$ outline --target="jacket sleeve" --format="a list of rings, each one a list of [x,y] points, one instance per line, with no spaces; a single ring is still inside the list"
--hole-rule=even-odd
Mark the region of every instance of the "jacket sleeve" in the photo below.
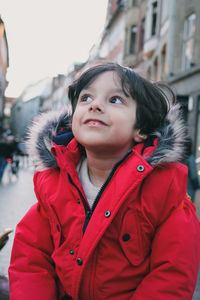
[[[9,269],[10,293],[10,300],[25,300],[29,299],[36,300],[52,300],[59,299],[57,294],[56,277],[54,269],[53,262],[51,258],[51,254],[53,250],[53,246],[50,234],[49,220],[41,215],[39,209],[39,205],[35,204],[28,212],[18,225],[16,230]]]
[[[172,185],[167,196],[169,202],[181,197],[182,201],[168,214],[167,218],[163,217],[161,222],[157,228],[152,242],[150,260],[150,271],[140,284],[132,296],[131,300],[153,300],[157,299],[162,300],[188,300],[192,299],[196,283],[200,258],[200,224],[196,215],[195,207],[186,197],[183,197],[183,192],[181,189],[180,178],[178,179],[180,191]]]

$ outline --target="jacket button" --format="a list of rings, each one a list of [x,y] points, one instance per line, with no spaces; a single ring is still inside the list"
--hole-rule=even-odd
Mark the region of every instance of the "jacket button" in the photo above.
[[[126,234],[124,234],[122,238],[125,243],[127,241],[130,240],[130,236],[127,232]]]
[[[139,172],[143,172],[145,168],[144,167],[143,165],[138,165],[137,168],[138,173]]]
[[[104,215],[105,215],[106,218],[110,217],[111,213],[109,210],[107,210]]]
[[[77,264],[81,266],[83,263],[82,259],[80,258],[77,259]]]
[[[74,250],[70,250],[70,254],[73,255],[74,255]]]
[[[77,203],[80,204],[80,199],[79,200],[78,198]]]

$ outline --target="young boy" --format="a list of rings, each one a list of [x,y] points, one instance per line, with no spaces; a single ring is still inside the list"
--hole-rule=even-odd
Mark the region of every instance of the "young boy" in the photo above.
[[[175,300],[192,299],[197,277],[200,255],[199,223],[195,213],[195,207],[188,199],[186,194],[187,172],[186,167],[178,162],[183,160],[187,144],[187,135],[177,107],[172,104],[158,84],[153,84],[140,77],[133,70],[112,63],[93,67],[83,73],[77,81],[69,87],[69,97],[72,103],[72,126],[70,116],[65,113],[58,116],[53,112],[41,116],[37,123],[30,130],[31,155],[35,156],[38,167],[34,177],[35,191],[38,201],[25,216],[17,227],[9,271],[10,281],[10,300],[48,300],[63,299],[86,300],[157,300]]]

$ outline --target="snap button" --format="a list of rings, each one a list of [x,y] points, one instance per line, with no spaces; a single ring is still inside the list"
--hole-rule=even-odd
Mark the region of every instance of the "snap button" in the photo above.
[[[79,200],[78,198],[77,203],[80,204],[80,199]]]
[[[74,250],[70,250],[70,254],[73,255],[74,255]]]
[[[83,263],[82,259],[80,258],[77,259],[77,264],[81,266]]]
[[[58,224],[56,225],[58,232],[60,232],[60,226]]]
[[[110,217],[111,213],[108,209],[105,213],[105,217],[107,218]]]
[[[125,243],[127,241],[130,240],[130,236],[127,232],[126,234],[124,234],[122,238]]]
[[[144,167],[143,165],[138,165],[137,168],[138,173],[139,172],[143,172],[145,168]]]

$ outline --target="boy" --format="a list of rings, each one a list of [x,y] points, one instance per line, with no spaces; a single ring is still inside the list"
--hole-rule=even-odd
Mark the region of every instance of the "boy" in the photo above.
[[[186,131],[176,106],[172,105],[160,87],[145,80],[130,69],[112,63],[93,67],[82,74],[76,82],[69,87],[69,96],[73,107],[72,121],[65,113],[57,117],[54,112],[40,118],[30,131],[32,144],[31,153],[36,157],[38,168],[34,177],[35,191],[39,203],[34,205],[20,223],[17,228],[9,271],[10,278],[11,300],[24,300],[28,298],[40,300],[71,299],[77,300],[106,299],[112,300],[181,299],[191,299],[193,294],[197,277],[199,261],[199,223],[195,213],[195,207],[186,197],[187,168],[178,162],[183,160],[187,144]]]

